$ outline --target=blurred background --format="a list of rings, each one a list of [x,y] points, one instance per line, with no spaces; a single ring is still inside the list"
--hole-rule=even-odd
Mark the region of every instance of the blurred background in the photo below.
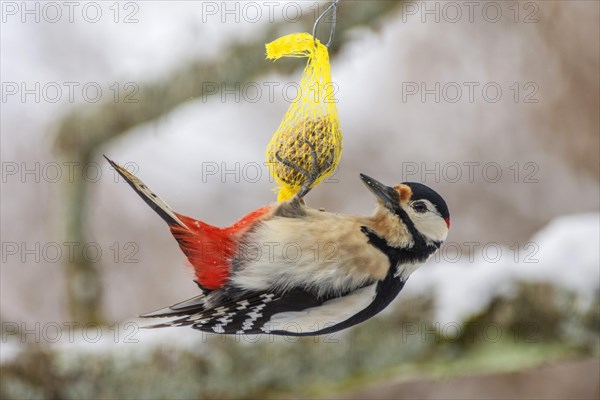
[[[382,315],[345,332],[317,338],[221,337],[184,329],[146,330],[136,316],[196,295],[191,271],[165,226],[101,158],[104,153],[138,175],[178,212],[224,227],[251,210],[275,200],[274,187],[264,163],[264,149],[296,94],[305,59],[266,61],[264,44],[288,33],[307,31],[328,3],[313,1],[253,2],[126,1],[122,2],[2,2],[1,47],[1,292],[0,395],[4,398],[557,398],[598,398],[600,366],[600,202],[599,37],[600,3],[588,1],[441,2],[340,1],[336,33],[330,52],[344,147],[340,169],[306,198],[310,205],[344,213],[369,214],[374,208],[373,199],[357,177],[361,171],[389,184],[405,181],[425,182],[445,197],[453,216],[450,236],[438,254],[412,275],[404,291]],[[318,36],[326,39],[331,21],[322,23]]]

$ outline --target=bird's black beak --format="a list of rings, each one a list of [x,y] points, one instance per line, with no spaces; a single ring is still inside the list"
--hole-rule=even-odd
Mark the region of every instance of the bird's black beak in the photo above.
[[[399,203],[399,195],[397,191],[393,188],[385,185],[374,179],[364,174],[360,174],[361,179],[372,193],[382,202],[384,206],[390,210],[395,210]]]

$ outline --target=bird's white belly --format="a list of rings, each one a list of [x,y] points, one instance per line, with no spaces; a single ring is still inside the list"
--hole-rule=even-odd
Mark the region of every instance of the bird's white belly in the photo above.
[[[304,333],[315,332],[342,322],[356,314],[365,308],[372,302],[376,295],[376,291],[377,283],[365,287],[357,290],[345,296],[326,301],[322,305],[301,311],[285,312],[274,314],[271,318],[261,329],[266,332],[275,331],[283,331],[293,333]]]

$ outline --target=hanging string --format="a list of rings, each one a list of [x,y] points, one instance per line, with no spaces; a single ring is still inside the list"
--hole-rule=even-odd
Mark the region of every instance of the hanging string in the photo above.
[[[330,46],[333,40],[337,19],[337,7],[339,0],[334,0],[321,14],[316,20],[313,27],[312,35],[315,41],[315,46],[317,38],[316,37],[318,26],[325,16],[332,12],[332,18],[331,29],[329,39],[325,46],[328,47]]]

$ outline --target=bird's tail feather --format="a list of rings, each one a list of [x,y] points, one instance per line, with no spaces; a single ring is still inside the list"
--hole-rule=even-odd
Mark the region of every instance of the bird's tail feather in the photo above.
[[[143,318],[156,318],[175,317],[187,315],[204,310],[206,302],[206,290],[200,286],[202,293],[195,297],[168,307],[157,310],[140,315]]]
[[[155,194],[140,180],[124,168],[106,157],[108,161],[147,204],[168,223],[171,232],[194,269],[197,282],[202,288],[210,290],[222,287],[229,277],[229,266],[228,261],[231,257],[234,248],[233,241],[228,230],[219,228],[177,213]]]
[[[172,208],[168,206],[165,202],[150,190],[146,184],[145,184],[139,179],[124,168],[104,155],[104,157],[110,164],[125,180],[144,201],[164,220],[171,226],[176,225],[186,229],[188,228],[182,220],[177,215]]]

